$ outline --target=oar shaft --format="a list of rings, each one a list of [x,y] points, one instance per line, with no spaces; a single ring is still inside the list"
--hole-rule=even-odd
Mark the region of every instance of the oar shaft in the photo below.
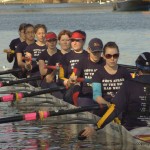
[[[41,78],[41,76],[36,76],[34,77],[22,79],[15,81],[10,81],[0,82],[0,87],[13,85],[16,84],[18,84],[26,82],[33,80],[40,80]]]
[[[1,71],[0,74],[1,75],[13,73],[20,72],[23,70],[20,68],[17,69],[12,69],[4,71]]]
[[[0,97],[0,102],[7,102],[17,100],[21,100],[22,98],[35,96],[38,95],[44,94],[52,92],[65,90],[66,88],[62,86],[59,86],[59,87],[44,89],[39,91],[35,91],[26,93],[24,92],[14,93],[7,95],[3,95],[5,96]]]
[[[62,87],[58,86],[60,87],[51,88],[43,89],[39,91],[35,91],[28,93],[23,93],[24,97],[32,97],[32,96],[44,94],[57,91],[65,90],[67,88],[63,87]]]
[[[88,83],[92,81],[91,79],[83,78],[79,78],[81,77],[77,78],[77,80],[75,81],[80,82],[84,82]]]
[[[53,111],[49,111],[48,117],[51,116],[56,116],[69,114],[73,114],[81,112],[90,111],[100,109],[99,105],[94,105],[96,106],[89,106],[77,108],[65,110]]]
[[[34,120],[43,119],[49,117],[63,115],[69,114],[73,114],[82,112],[95,110],[100,109],[104,109],[102,108],[107,107],[107,105],[97,106],[99,105],[92,105],[94,106],[90,106],[75,108],[66,110],[50,111],[44,111],[34,112],[22,115],[10,117],[5,118],[1,118],[0,120],[0,124],[5,123],[20,121],[26,120],[24,121],[30,121]]]
[[[22,60],[29,61],[37,61],[37,59],[35,58],[27,57],[23,57]]]
[[[131,73],[133,73],[137,71],[137,70],[136,66],[128,65],[120,64],[118,65],[125,68]]]
[[[18,116],[10,117],[5,118],[1,118],[0,120],[0,124],[4,123],[15,122],[24,120],[24,116],[22,115]]]

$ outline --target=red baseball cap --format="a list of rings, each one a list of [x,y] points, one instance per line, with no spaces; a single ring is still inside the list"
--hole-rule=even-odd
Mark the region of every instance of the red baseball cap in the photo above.
[[[85,39],[86,38],[85,35],[84,35],[81,33],[77,32],[73,32],[71,38],[72,39]]]
[[[57,35],[53,32],[48,32],[45,37],[45,38],[47,41],[51,39],[57,39]]]

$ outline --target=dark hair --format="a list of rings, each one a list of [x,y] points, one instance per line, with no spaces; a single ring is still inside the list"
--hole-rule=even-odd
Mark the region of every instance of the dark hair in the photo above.
[[[86,39],[86,33],[84,31],[80,30],[76,30],[72,32],[72,34],[77,32],[78,33],[82,34],[85,38],[84,40],[83,38],[84,42]]]
[[[34,30],[35,34],[39,28],[43,28],[45,31],[46,34],[47,32],[47,27],[43,24],[37,24],[36,26],[35,24]]]
[[[63,30],[59,32],[58,36],[58,40],[60,40],[62,35],[67,35],[71,38],[72,33],[70,32],[72,31],[67,30]]]
[[[26,32],[27,28],[32,27],[34,28],[34,25],[30,24],[26,24],[24,28],[24,34]]]
[[[26,25],[26,23],[21,23],[23,24],[20,24],[18,31],[19,29],[19,31],[24,30],[24,29]]]
[[[106,48],[109,48],[107,47],[112,48],[116,48],[119,53],[119,50],[118,45],[114,42],[109,42],[107,43],[106,43],[103,49],[103,53],[105,54],[106,52]]]

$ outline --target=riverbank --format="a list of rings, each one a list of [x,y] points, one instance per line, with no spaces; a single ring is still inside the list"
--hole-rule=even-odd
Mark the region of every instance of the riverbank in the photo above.
[[[16,4],[14,5],[19,4],[54,4],[69,3],[74,3],[74,4],[78,3],[83,4],[81,3],[86,4],[93,4],[91,3],[96,4],[103,4],[99,1],[93,0],[0,0],[0,4],[4,5],[11,4]],[[107,3],[111,3],[109,0]]]
[[[78,13],[79,11],[86,12],[97,12],[101,10],[108,10],[112,11],[112,5],[110,4],[98,4],[94,3],[90,4],[84,3],[64,3],[60,4],[12,4],[0,5],[0,13],[5,13],[23,12],[29,13],[32,12],[42,12],[55,13],[66,12],[71,13],[73,11]]]
[[[97,1],[95,0],[0,0],[0,3],[5,4],[43,4],[47,3],[52,4],[53,2],[53,4],[68,3],[94,3]]]

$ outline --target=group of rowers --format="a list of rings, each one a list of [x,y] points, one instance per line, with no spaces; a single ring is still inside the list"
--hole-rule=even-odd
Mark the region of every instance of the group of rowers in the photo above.
[[[119,116],[123,126],[130,130],[136,127],[147,126],[150,121],[150,52],[145,52],[139,55],[139,56],[135,62],[137,69],[136,77],[133,79],[129,71],[125,68],[117,63],[120,55],[119,48],[115,42],[109,42],[104,45],[101,39],[97,38],[93,38],[89,41],[87,49],[84,51],[84,46],[86,39],[86,33],[81,30],[76,30],[72,32],[68,30],[63,30],[57,35],[53,32],[47,32],[47,27],[43,24],[34,25],[24,23],[19,26],[19,38],[12,40],[7,51],[7,60],[10,62],[14,61],[13,69],[18,68],[22,68],[22,72],[14,73],[15,76],[19,78],[24,78],[28,76],[33,77],[41,74],[42,79],[38,81],[31,81],[30,84],[34,86],[39,86],[42,88],[46,88],[57,87],[58,85],[62,85],[66,87],[65,91],[56,92],[50,93],[54,96],[77,106],[86,106],[99,105],[103,104],[108,106],[109,109],[113,109],[108,117],[106,117],[102,124],[98,126],[86,127],[82,135],[87,137],[91,135],[93,131],[102,128],[116,117]],[[94,112],[98,115],[101,116],[105,115],[106,110],[104,111]],[[57,42],[60,46],[60,49],[57,48]],[[112,103],[114,107],[112,108]]]

